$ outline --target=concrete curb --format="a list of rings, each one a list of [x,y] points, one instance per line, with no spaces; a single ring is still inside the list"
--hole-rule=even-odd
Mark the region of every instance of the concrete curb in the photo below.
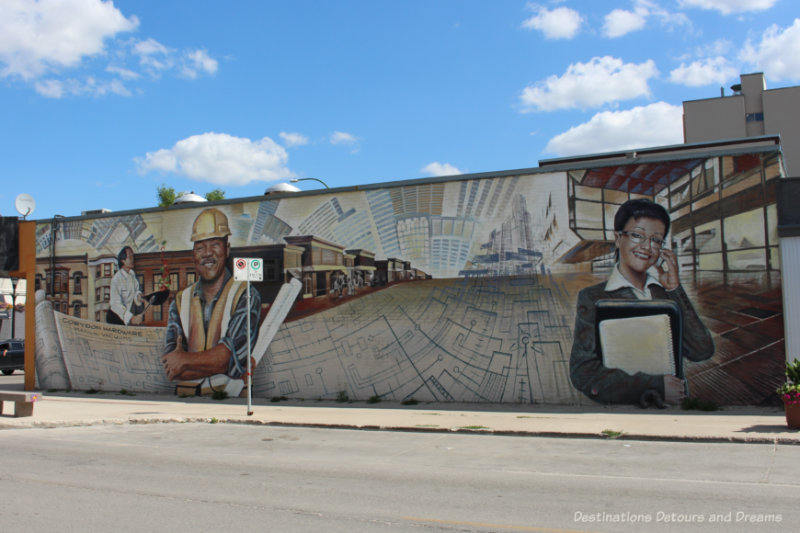
[[[286,427],[432,433],[636,441],[779,444],[784,445],[800,444],[800,431],[788,430],[782,408],[733,407],[714,412],[684,411],[678,409],[650,410],[621,406],[609,407],[594,405],[564,406],[500,404],[420,404],[406,407],[399,402],[385,401],[381,403],[289,400],[276,403],[261,399],[255,401],[248,416],[245,400],[238,397],[216,402],[206,398],[182,398],[158,395],[125,395],[110,393],[94,395],[78,392],[49,392],[36,405],[33,416],[17,418],[6,415],[0,416],[0,429],[79,427],[104,425],[205,423],[246,424],[277,428]]]
[[[795,436],[702,436],[658,435],[620,431],[618,435],[603,431],[597,432],[494,429],[490,427],[442,427],[395,425],[384,425],[344,423],[294,422],[267,420],[259,418],[200,416],[181,417],[129,418],[105,418],[88,420],[36,421],[24,424],[11,424],[0,421],[0,430],[9,429],[39,429],[72,428],[117,425],[186,424],[221,424],[261,426],[273,428],[300,428],[421,433],[524,437],[634,441],[665,442],[734,443],[743,444],[800,445],[800,432]]]

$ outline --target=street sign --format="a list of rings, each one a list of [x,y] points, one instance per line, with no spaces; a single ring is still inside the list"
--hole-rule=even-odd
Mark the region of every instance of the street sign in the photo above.
[[[263,281],[263,261],[259,258],[234,258],[234,281],[255,281],[259,282]]]

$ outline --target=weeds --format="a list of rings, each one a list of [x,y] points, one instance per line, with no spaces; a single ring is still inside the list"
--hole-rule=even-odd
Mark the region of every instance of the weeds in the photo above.
[[[212,394],[212,398],[213,400],[217,400],[219,401],[227,399],[229,397],[228,393],[224,390],[214,390]]]
[[[721,409],[717,404],[712,401],[701,400],[696,398],[687,398],[682,399],[681,408],[685,410],[716,411]]]

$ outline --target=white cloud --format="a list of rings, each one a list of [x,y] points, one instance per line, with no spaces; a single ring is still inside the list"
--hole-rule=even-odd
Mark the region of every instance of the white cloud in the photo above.
[[[59,98],[70,95],[93,95],[115,94],[127,96],[133,93],[124,83],[142,79],[143,72],[155,80],[168,71],[194,80],[201,74],[215,74],[219,63],[204,49],[178,51],[170,48],[153,39],[122,38],[123,34],[136,31],[140,23],[135,16],[126,17],[110,1],[92,0],[2,0],[0,4],[0,78],[19,79],[29,83],[40,95],[51,98]],[[109,64],[104,68],[97,64],[107,60]]]
[[[141,77],[140,74],[132,70],[116,66],[110,65],[106,68],[106,72],[114,74],[118,76],[122,79],[131,80],[139,79]]]
[[[606,56],[592,58],[589,62],[570,65],[563,76],[551,76],[535,85],[526,87],[520,97],[523,112],[540,111],[551,111],[560,109],[596,107],[605,104],[650,95],[648,80],[659,74],[652,59],[640,64],[625,63],[620,59]]]
[[[352,147],[351,152],[353,154],[358,152],[360,148],[359,143],[359,139],[351,134],[346,132],[336,131],[330,135],[329,140],[332,145],[339,145],[350,146]]]
[[[196,50],[186,54],[185,63],[183,69],[183,74],[187,77],[193,79],[197,77],[199,71],[204,72],[211,75],[215,74],[218,68],[218,61],[210,57],[206,50]]]
[[[621,111],[607,111],[596,114],[588,121],[552,138],[545,148],[545,152],[561,156],[597,153],[620,150],[677,144],[681,144],[683,140],[682,106],[675,106],[660,101],[647,106]]]
[[[66,2],[58,0],[41,0],[34,2],[23,0],[4,0],[0,5],[0,76],[6,77],[17,76],[25,80],[31,80],[51,72],[78,65],[83,59],[103,53],[105,49],[105,41],[119,34],[135,30],[139,23],[136,17],[127,18],[111,3],[98,0],[87,0],[80,2]]]
[[[776,25],[769,27],[763,34],[759,43],[754,44],[748,39],[740,55],[741,60],[754,66],[756,70],[764,71],[766,77],[777,81],[790,80],[794,81],[800,79],[800,19],[795,19],[792,25],[786,29],[782,29]]]
[[[679,7],[691,7],[719,11],[722,15],[751,11],[761,11],[770,9],[778,0],[679,0]]]
[[[279,134],[280,138],[284,140],[285,145],[289,148],[308,144],[309,138],[299,133],[285,132],[280,132]]]
[[[708,58],[695,61],[687,65],[683,63],[677,68],[670,72],[670,81],[674,83],[681,84],[691,87],[700,87],[715,84],[720,85],[724,84],[730,80],[739,76],[739,69],[731,65],[727,59],[721,56]]]
[[[195,79],[201,74],[214,75],[218,69],[218,61],[210,56],[206,50],[199,49],[180,52],[166,46],[152,38],[143,40],[132,43],[131,52],[138,60],[139,65],[153,78],[159,78],[163,72],[174,71],[187,79]]]
[[[337,145],[342,144],[354,144],[358,142],[356,137],[348,133],[344,132],[337,131],[330,135],[330,140],[331,144]]]
[[[210,132],[189,137],[178,142],[171,148],[147,153],[144,158],[135,159],[139,172],[143,174],[152,171],[170,172],[196,180],[224,186],[240,186],[256,181],[268,182],[295,176],[287,167],[288,155],[284,148],[267,137],[255,141],[230,135]]]
[[[582,16],[575,10],[565,7],[558,7],[552,10],[540,6],[530,5],[528,6],[537,11],[537,14],[527,19],[522,23],[522,27],[528,29],[533,29],[541,31],[547,39],[571,39],[577,35],[583,22]]]
[[[605,20],[603,28],[603,33],[606,37],[613,38],[619,37],[641,29],[645,27],[647,16],[647,12],[633,12],[620,9],[616,9],[605,16]]]
[[[51,79],[45,79],[34,82],[34,88],[37,93],[45,97],[57,99],[69,95],[77,96],[79,95],[102,96],[108,94],[115,94],[123,96],[130,96],[132,93],[124,84],[121,80],[117,79],[107,80],[98,80],[93,77],[89,77],[84,80],[70,79],[63,80]]]
[[[64,87],[62,81],[49,79],[47,80],[43,80],[35,83],[35,89],[37,93],[49,98],[55,98],[57,99],[62,97],[64,92]]]
[[[460,169],[448,163],[432,162],[421,169],[421,171],[435,177],[456,175],[464,173]]]
[[[139,58],[139,64],[153,76],[158,76],[160,72],[170,69],[174,65],[174,61],[168,48],[151,37],[145,40],[136,42],[132,48],[132,52]]]
[[[632,11],[620,9],[615,9],[604,17],[603,35],[609,38],[616,38],[644,28],[650,19],[655,19],[670,31],[675,26],[682,26],[691,27],[691,22],[684,14],[665,10],[655,3],[649,0],[635,0]]]
[[[702,57],[723,56],[728,55],[733,48],[733,43],[727,39],[718,39],[710,43],[707,43],[698,48],[698,56]]]

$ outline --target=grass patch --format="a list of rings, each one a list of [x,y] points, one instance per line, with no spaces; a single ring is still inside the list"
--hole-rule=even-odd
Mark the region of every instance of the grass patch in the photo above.
[[[219,423],[219,421],[216,417],[212,417],[209,421],[210,424],[215,424]]]
[[[459,429],[474,430],[478,430],[491,429],[487,427],[480,425],[471,425],[467,426],[464,426]]]
[[[98,394],[102,391],[92,388],[89,389],[84,391],[86,395],[87,394]]]
[[[606,430],[602,430],[601,434],[610,439],[616,439],[622,436],[623,432],[621,431],[612,430],[608,429],[604,429]]]
[[[378,395],[372,395],[367,401],[367,403],[372,404],[380,403],[382,400],[382,398]]]
[[[285,396],[273,396],[270,401],[274,403],[280,402],[283,401],[288,401],[288,398]]]
[[[125,389],[121,389],[119,392],[120,395],[129,396],[136,396],[136,394]]]
[[[408,398],[401,401],[401,405],[416,405],[419,403],[418,400],[417,400],[413,398]]]
[[[349,401],[349,397],[346,391],[342,390],[337,393],[337,396],[335,402],[344,403]]]
[[[220,400],[225,400],[229,397],[228,393],[224,390],[214,390],[212,394],[212,399],[215,400],[222,401]]]
[[[720,406],[712,401],[701,400],[696,398],[684,398],[681,404],[681,408],[684,410],[716,411],[721,410]]]
[[[414,427],[427,428],[436,428],[440,426],[436,424],[435,424],[418,424]]]

